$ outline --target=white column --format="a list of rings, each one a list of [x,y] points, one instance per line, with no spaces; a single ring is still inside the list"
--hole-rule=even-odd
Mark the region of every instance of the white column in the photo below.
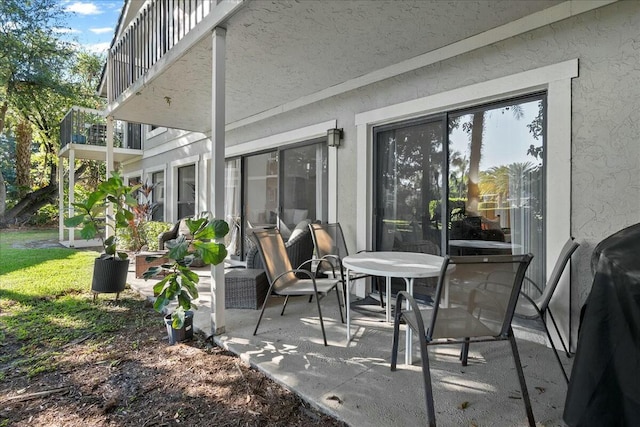
[[[211,186],[212,192],[209,198],[209,209],[215,218],[224,220],[224,193],[225,139],[225,66],[226,30],[218,27],[213,30],[212,37],[212,54],[213,58],[212,75],[212,82],[211,153]],[[225,298],[224,275],[224,262],[211,268],[211,293],[212,297],[211,306],[211,332],[215,335],[225,333]]]
[[[58,157],[58,193],[59,201],[58,199],[59,215],[59,242],[64,241],[64,180],[64,174],[63,170],[64,166],[64,162],[63,157]]]
[[[112,116],[106,116],[106,159],[105,157],[106,164],[106,179],[109,179],[114,169],[114,122]],[[113,233],[113,221],[114,220],[108,219],[113,217],[113,209],[110,203],[108,204],[106,213],[107,217],[107,223],[112,225],[112,226],[107,226],[105,232],[105,237],[110,237]]]
[[[69,202],[68,207],[68,217],[74,217],[74,209],[73,204],[75,201],[74,195],[75,177],[75,151],[72,147],[69,151],[69,156],[68,160],[69,164],[69,180],[68,178],[69,185],[68,198]],[[75,247],[74,239],[75,241],[75,229],[71,227],[68,231],[69,239],[69,247]]]

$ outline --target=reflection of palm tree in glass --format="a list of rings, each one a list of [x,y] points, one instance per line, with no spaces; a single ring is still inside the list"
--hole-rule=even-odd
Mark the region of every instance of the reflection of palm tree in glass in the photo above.
[[[481,195],[495,195],[499,201],[504,200],[510,200],[511,207],[518,207],[522,206],[522,200],[528,198],[524,191],[526,187],[525,182],[531,180],[529,177],[531,173],[535,172],[536,166],[528,161],[524,163],[513,163],[509,165],[496,166],[480,173],[480,178],[479,187]]]
[[[467,190],[467,204],[466,208],[467,212],[478,212],[478,206],[480,198],[480,191],[479,187],[480,177],[480,165],[485,124],[485,114],[490,114],[491,110],[473,113],[471,116],[471,121],[463,124],[463,128],[470,136],[470,147],[469,168]],[[511,110],[514,117],[518,120],[524,116],[523,109],[521,105],[516,104],[499,109],[502,113]]]
[[[450,162],[452,170],[450,176],[452,181],[450,187],[451,197],[464,197],[466,186],[466,171],[470,161],[458,151],[454,151],[450,156]],[[453,168],[457,169],[457,173]],[[456,195],[454,191],[458,191]]]

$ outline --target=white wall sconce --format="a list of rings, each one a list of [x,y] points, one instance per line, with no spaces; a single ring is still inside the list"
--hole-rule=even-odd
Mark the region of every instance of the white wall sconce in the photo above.
[[[336,128],[332,129],[328,129],[327,132],[327,142],[329,147],[333,147],[337,148],[340,146],[341,140],[343,137],[343,129],[341,128]]]

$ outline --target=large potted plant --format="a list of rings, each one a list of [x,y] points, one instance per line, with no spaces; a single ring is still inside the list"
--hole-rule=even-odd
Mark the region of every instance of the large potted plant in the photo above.
[[[157,266],[151,267],[143,274],[143,278],[148,279],[164,273],[164,276],[153,288],[155,298],[154,309],[164,315],[170,344],[192,338],[193,334],[193,314],[192,309],[198,309],[191,301],[199,297],[197,287],[199,280],[198,274],[192,270],[192,264],[195,259],[200,259],[206,264],[217,265],[224,261],[227,255],[225,244],[214,241],[225,237],[229,230],[229,225],[223,220],[214,219],[207,216],[196,219],[186,219],[185,222],[192,237],[191,241],[187,240],[184,235],[180,235],[176,238],[165,243],[169,249],[166,255],[170,262]],[[176,302],[177,306],[168,315],[166,312],[170,304]],[[148,256],[145,261],[151,262],[159,256]]]
[[[95,299],[97,293],[116,293],[116,300],[125,287],[129,264],[128,253],[117,250],[117,230],[128,226],[134,215],[131,209],[138,204],[134,196],[139,185],[131,186],[125,185],[123,178],[115,171],[109,179],[99,184],[96,190],[89,194],[84,202],[72,203],[78,214],[63,221],[67,227],[81,227],[80,232],[81,237],[88,240],[99,238],[103,248],[103,253],[95,259],[92,284]],[[112,208],[112,214],[106,217],[107,206]],[[107,229],[111,229],[110,237],[105,236]]]

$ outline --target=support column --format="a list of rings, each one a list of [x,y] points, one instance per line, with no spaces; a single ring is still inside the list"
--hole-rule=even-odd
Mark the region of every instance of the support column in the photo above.
[[[74,217],[74,209],[73,204],[75,201],[74,195],[75,177],[75,151],[72,147],[69,151],[69,156],[68,160],[69,164],[69,173],[68,184],[69,182],[68,198],[69,202],[68,207],[68,214],[69,218]],[[75,229],[71,227],[68,231],[69,241],[69,248],[75,247]]]
[[[105,179],[109,179],[114,169],[114,124],[112,116],[106,116],[106,123],[106,175]],[[107,224],[111,224],[111,226],[107,226],[105,230],[105,237],[108,238],[113,234],[114,221],[109,218],[113,218],[113,209],[110,203],[108,204],[106,213],[107,219],[106,218]]]
[[[63,157],[58,157],[58,193],[59,201],[58,199],[59,217],[59,242],[64,241],[64,172],[63,170],[64,166],[64,162]]]
[[[211,154],[211,186],[212,192],[208,200],[213,217],[217,219],[224,219],[224,191],[225,185],[224,178],[225,156],[225,64],[226,32],[224,28],[217,27],[213,30],[212,37],[212,106],[210,150]],[[224,263],[211,267],[211,334],[218,335],[225,332],[225,298],[224,275]]]

